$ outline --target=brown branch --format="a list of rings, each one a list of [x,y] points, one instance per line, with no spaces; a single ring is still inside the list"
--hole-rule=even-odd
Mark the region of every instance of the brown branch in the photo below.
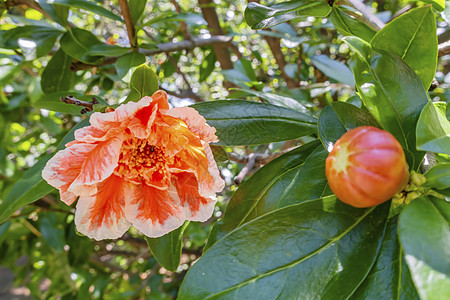
[[[224,33],[220,25],[218,16],[215,9],[213,0],[199,0],[198,2],[201,8],[202,14],[208,25],[211,35],[223,35]],[[223,45],[213,44],[213,48],[217,58],[223,70],[229,69],[233,69],[233,62],[231,61],[231,57],[228,51],[227,47],[223,47]]]
[[[119,0],[119,3],[125,23],[127,30],[129,41],[130,44],[132,48],[136,48],[137,47],[136,43],[135,28],[132,20],[130,11],[129,6],[127,0]]]
[[[288,75],[285,70],[286,62],[285,57],[281,50],[280,43],[280,38],[277,38],[268,36],[264,36],[264,38],[268,44],[278,66],[282,76],[286,83],[288,88],[294,88],[299,86],[299,82],[295,80]]]
[[[158,49],[152,50],[143,49],[139,49],[139,52],[145,55],[149,56],[161,53],[174,52],[182,50],[191,50],[197,47],[200,47],[212,45],[216,45],[220,47],[231,42],[232,37],[222,36],[212,36],[209,38],[194,38],[191,40],[186,40],[174,43],[172,42],[166,43],[162,43],[157,45]],[[82,70],[89,69],[94,67],[98,67],[99,65],[95,65],[87,64],[80,62],[75,62],[77,63],[72,63],[71,68],[72,71]],[[113,64],[120,57],[109,57],[104,60],[100,65],[105,65]]]
[[[241,184],[250,171],[254,168],[255,164],[255,158],[256,154],[254,153],[250,153],[248,156],[248,160],[246,164],[241,170],[238,175],[234,178],[234,183],[237,185]]]
[[[93,110],[93,107],[94,105],[99,103],[97,99],[94,97],[92,97],[92,102],[87,102],[76,98],[73,96],[69,95],[63,98],[62,97],[59,99],[67,104],[72,104],[78,106],[83,106],[84,108],[81,112],[82,114]]]
[[[441,57],[445,55],[450,54],[450,41],[447,41],[438,45],[438,57]]]
[[[185,21],[180,21],[180,25],[182,29],[184,38],[191,41],[192,37],[189,31],[188,30],[187,25]],[[178,14],[181,14],[182,12],[180,7],[176,0],[171,0],[171,2],[174,6]]]

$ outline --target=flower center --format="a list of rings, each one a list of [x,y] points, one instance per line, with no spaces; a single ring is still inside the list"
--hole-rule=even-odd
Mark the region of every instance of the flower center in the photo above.
[[[170,182],[170,174],[167,168],[167,158],[165,155],[164,148],[149,144],[146,139],[141,139],[133,138],[124,142],[122,146],[118,164],[115,173],[128,181],[139,184],[145,182],[146,184],[162,188],[167,187]]]

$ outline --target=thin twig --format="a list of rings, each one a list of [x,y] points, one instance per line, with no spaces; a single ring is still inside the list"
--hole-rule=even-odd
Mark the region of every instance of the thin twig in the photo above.
[[[241,170],[239,173],[234,179],[235,184],[238,185],[242,183],[249,172],[254,168],[255,164],[255,153],[250,153],[248,156],[248,160],[246,164]]]
[[[92,97],[92,102],[88,102],[81,100],[78,99],[71,95],[69,95],[63,98],[64,97],[62,97],[59,99],[67,104],[72,104],[78,106],[83,106],[84,108],[81,112],[82,114],[93,110],[93,107],[94,105],[99,103],[97,99],[94,97]]]
[[[136,42],[135,32],[135,28],[132,20],[130,11],[129,6],[127,0],[119,0],[119,3],[125,23],[127,30],[129,41],[130,44],[132,48],[136,48],[137,47]]]
[[[182,29],[184,38],[187,40],[192,40],[192,37],[189,31],[188,30],[187,25],[185,21],[180,21],[180,25]],[[182,13],[180,5],[178,4],[176,0],[171,0],[171,2],[174,6],[178,14],[180,14]]]
[[[160,89],[165,91],[167,94],[181,99],[188,98],[189,98],[197,102],[201,102],[205,101],[205,100],[191,90],[181,89],[179,93],[174,92],[160,87]]]

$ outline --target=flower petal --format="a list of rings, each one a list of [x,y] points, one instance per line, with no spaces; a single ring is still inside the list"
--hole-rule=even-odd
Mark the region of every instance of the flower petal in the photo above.
[[[75,200],[78,195],[68,191],[68,189],[73,182],[79,175],[82,167],[85,160],[96,145],[92,144],[75,144],[70,147],[56,153],[47,163],[42,172],[42,177],[52,186],[60,190],[61,200],[65,202],[67,205],[71,205]]]
[[[128,202],[125,211],[126,217],[132,224],[135,227],[148,237],[159,237],[177,228],[183,224],[185,220],[183,211],[180,206],[178,197],[175,190],[173,188],[168,190],[160,190],[156,188],[143,184],[136,187],[135,190],[133,200]]]
[[[216,134],[216,129],[212,127],[207,124],[205,118],[198,113],[194,108],[188,107],[180,107],[176,108],[173,108],[167,111],[166,114],[182,120],[185,122],[190,130],[198,135],[203,140],[206,142],[217,142],[218,140]]]
[[[169,108],[167,97],[167,93],[166,92],[162,90],[159,90],[155,92],[154,93],[151,97],[152,98],[152,102],[154,102],[158,104],[159,109],[166,110],[170,109]]]
[[[129,102],[125,104],[120,105],[116,110],[112,112],[104,113],[96,112],[91,115],[90,120],[91,125],[98,128],[102,129],[106,131],[113,127],[117,127],[121,123],[127,120],[131,120],[137,112],[142,108],[148,106],[152,99],[149,97],[144,97],[137,102]]]
[[[194,174],[187,172],[175,174],[173,176],[175,186],[186,216],[186,220],[199,221],[205,221],[209,219],[214,211],[214,207],[216,202],[215,198],[207,198],[203,197],[199,194],[198,183],[196,178]]]
[[[84,161],[78,176],[73,182],[69,188],[69,191],[77,195],[82,195],[86,185],[92,185],[103,181],[111,175],[118,164],[119,157],[122,144],[122,140],[118,138],[113,138],[113,139],[94,144],[88,144],[84,143],[79,145],[89,146],[91,147],[90,151],[84,155]],[[67,168],[71,168],[71,163],[69,160],[65,167]],[[77,156],[79,154],[75,152],[73,156]]]
[[[130,226],[124,215],[125,200],[129,198],[131,191],[128,183],[124,181],[118,176],[113,175],[106,180],[98,185],[98,190],[96,195],[85,197],[81,197],[78,201],[75,216],[75,223],[78,231],[87,236],[96,240],[109,239],[115,239],[120,237],[127,231]]]
[[[225,181],[221,178],[220,173],[210,147],[208,143],[203,143],[205,153],[207,157],[208,161],[208,171],[213,179],[212,181],[200,181],[199,192],[201,196],[208,197],[215,196],[215,193],[222,191],[225,186]]]

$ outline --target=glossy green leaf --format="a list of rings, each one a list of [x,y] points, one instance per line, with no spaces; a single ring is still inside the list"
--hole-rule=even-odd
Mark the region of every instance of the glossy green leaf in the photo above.
[[[4,222],[7,218],[20,208],[39,199],[52,191],[54,188],[46,183],[42,178],[41,173],[47,162],[52,157],[51,153],[38,161],[35,165],[25,172],[22,178],[16,182],[4,199],[0,207],[0,223]],[[72,128],[70,132],[66,135],[58,146],[57,150],[63,149],[65,144],[74,139],[74,131],[79,128],[87,126],[89,122],[87,118]]]
[[[77,28],[72,28],[68,31],[61,37],[60,42],[61,48],[69,55],[85,63],[92,64],[96,64],[100,63],[103,57],[99,56],[94,56],[90,55],[90,48],[96,45],[102,44],[100,40],[98,40],[96,36],[89,31],[83,29]]]
[[[251,81],[257,81],[255,71],[252,66],[250,61],[243,57],[236,62],[234,68],[236,69],[247,76]]]
[[[373,37],[377,32],[371,28],[364,23],[360,21],[346,13],[336,5],[333,6],[330,16],[330,20],[337,30],[340,33],[345,36],[356,36],[366,41],[366,42],[370,42]]]
[[[12,49],[21,49],[23,55],[26,60],[32,60],[47,55],[52,49],[56,40],[63,32],[62,30],[51,26],[41,26],[29,25],[25,26],[17,27],[2,33],[2,42],[0,46],[3,48]]]
[[[400,57],[414,70],[421,80],[426,91],[429,88],[435,75],[437,64],[438,42],[436,32],[436,22],[434,13],[431,7],[427,7],[419,7],[399,16],[389,23],[376,34],[371,41],[372,47],[376,50],[381,50],[389,52]]]
[[[215,63],[217,60],[215,53],[212,49],[207,56],[204,58],[200,66],[199,75],[199,82],[202,82],[206,80],[211,74],[214,71],[215,67]]]
[[[166,269],[170,271],[176,271],[180,262],[182,251],[182,240],[184,231],[190,222],[186,221],[182,226],[175,230],[161,237],[157,238],[151,238],[145,237],[148,245],[153,255],[160,265]]]
[[[115,65],[119,78],[122,78],[130,72],[132,68],[140,65],[145,63],[145,55],[141,53],[134,51],[121,56],[118,60],[117,60]]]
[[[41,89],[45,94],[49,94],[55,92],[63,91],[67,91],[71,89],[74,73],[70,69],[70,65],[73,59],[64,52],[63,50],[59,49],[53,56],[47,64],[42,74],[41,81]]]
[[[345,299],[353,293],[364,279],[375,261],[383,239],[389,205],[385,204],[365,210],[357,209],[342,203],[332,196],[325,199],[319,199],[281,208],[260,217],[236,229],[209,249],[191,268],[185,278],[178,294],[178,299],[304,299],[310,298],[327,299]]]
[[[423,196],[412,201],[403,211],[400,216],[399,225],[399,234],[401,243],[405,253],[405,257],[411,271],[412,277],[419,294],[422,299],[443,299],[450,294],[450,262],[449,258],[450,240],[450,203],[432,196],[427,197]]]
[[[397,228],[397,217],[388,222],[386,231],[379,255],[375,264],[363,282],[350,299],[354,300],[361,299],[387,299],[410,300],[418,300],[419,296],[412,280],[410,272],[403,255],[403,251],[398,241]]]
[[[417,148],[421,150],[441,153],[450,154],[450,121],[446,118],[445,111],[442,110],[442,106],[438,104],[433,104],[432,102],[428,102],[420,115],[416,130],[417,142]]]
[[[439,190],[442,190],[450,188],[450,163],[443,163],[437,165],[433,167],[424,174],[426,178],[427,182],[426,180],[425,186],[435,188]]]
[[[317,55],[310,58],[311,59],[311,63],[323,73],[327,76],[337,81],[348,85],[354,87],[355,83],[354,77],[350,69],[345,64],[332,59],[325,55]]]
[[[144,13],[147,1],[148,0],[129,0],[129,6],[132,20],[134,25],[137,25],[137,23],[140,18],[143,14]]]
[[[440,12],[444,10],[445,6],[445,0],[423,0],[423,2],[427,3],[432,4],[433,8]]]
[[[80,8],[111,19],[117,21],[124,23],[123,19],[117,15],[94,2],[95,1],[79,0],[53,0],[52,3],[70,7],[73,7]]]
[[[323,109],[320,115],[318,123],[319,131],[319,136],[324,146],[328,151],[332,150],[335,142],[346,132],[350,129],[362,126],[372,126],[380,128],[380,126],[376,120],[367,112],[351,104],[343,102],[335,102]]]
[[[242,183],[238,190],[234,193],[229,202],[223,219],[216,223],[208,239],[207,248],[227,234],[239,226],[275,209],[289,205],[322,197],[327,184],[325,173],[325,160],[328,153],[323,148],[317,140],[289,152],[275,159],[260,169],[246,181]]]
[[[307,135],[314,133],[317,129],[316,125],[317,121],[314,117],[289,109],[265,103],[259,103],[241,100],[222,100],[199,103],[192,106],[203,116],[207,119],[208,124],[216,128],[220,143],[224,145],[246,145],[261,144],[292,139]]]
[[[154,92],[156,92],[159,88],[158,79],[153,69],[144,64],[142,64],[134,70],[130,82],[130,87],[140,93],[140,98],[146,96],[152,96]]]
[[[384,129],[394,135],[405,151],[405,155],[408,162],[412,169],[417,169],[423,157],[423,153],[416,150],[416,137],[415,130],[418,118],[423,108],[428,102],[427,94],[419,78],[411,68],[402,60],[397,56],[387,53],[378,53],[373,50],[370,45],[361,39],[356,37],[345,37],[344,39],[353,51],[355,52],[350,61],[350,66],[354,74],[357,88],[365,106],[372,115]]]
[[[255,2],[249,2],[245,11],[245,20],[252,29],[259,29],[266,28],[303,16],[326,17],[331,10],[331,8],[327,1],[319,0],[295,0],[297,1],[282,2],[268,7]]]
[[[89,55],[94,56],[121,56],[125,54],[130,51],[130,48],[126,48],[114,45],[102,44],[97,44],[95,45],[89,49]]]
[[[259,92],[254,90],[246,89],[233,89],[239,91],[245,94],[253,95],[265,100],[269,103],[275,105],[292,109],[308,115],[312,115],[310,111],[304,106],[294,99],[276,94],[264,92]]]
[[[399,227],[399,234],[401,243],[406,255],[413,256],[435,270],[450,277],[450,262],[449,258],[450,242],[450,203],[432,196],[427,197],[423,196],[412,201],[402,212],[400,216]]]

